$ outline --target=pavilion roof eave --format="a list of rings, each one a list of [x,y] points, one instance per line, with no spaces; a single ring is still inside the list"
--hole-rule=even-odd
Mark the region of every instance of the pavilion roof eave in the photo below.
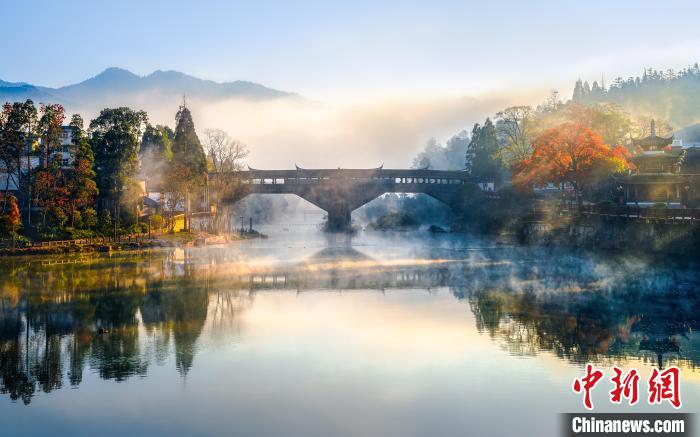
[[[663,147],[672,144],[674,139],[673,134],[671,137],[667,137],[651,136],[643,138],[631,138],[632,143],[636,146],[647,147],[652,146]]]

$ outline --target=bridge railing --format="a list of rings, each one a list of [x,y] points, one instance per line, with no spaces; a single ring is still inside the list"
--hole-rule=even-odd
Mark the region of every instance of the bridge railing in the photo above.
[[[326,169],[312,170],[298,169],[296,170],[253,170],[211,174],[210,178],[224,177],[239,179],[243,184],[266,185],[294,184],[298,185],[368,181],[381,182],[389,184],[427,184],[460,185],[474,179],[463,171],[425,170],[413,169],[409,170],[395,169]]]
[[[344,182],[372,182],[401,185],[417,185],[429,184],[433,185],[437,184],[442,185],[462,185],[466,183],[467,179],[440,178],[396,177],[388,178],[376,177],[374,178],[280,178],[241,178],[241,183],[248,185],[283,185],[287,184],[292,185],[311,185]]]
[[[618,217],[635,220],[659,221],[675,223],[691,223],[700,222],[700,209],[696,208],[646,208],[634,206],[602,205],[596,205],[588,204],[581,207],[580,213],[584,215],[592,215],[614,217]],[[576,205],[570,210],[564,207],[562,210],[571,214],[576,212]]]

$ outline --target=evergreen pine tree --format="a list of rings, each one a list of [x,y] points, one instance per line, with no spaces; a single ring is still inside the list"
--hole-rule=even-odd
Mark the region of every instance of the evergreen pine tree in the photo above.
[[[206,179],[207,165],[205,153],[195,130],[191,114],[188,108],[184,105],[179,108],[176,118],[176,127],[172,147],[171,175],[184,196],[185,218],[185,227],[189,230],[189,222],[188,222],[190,194],[204,185]]]
[[[74,114],[71,119],[70,125],[72,129],[72,145],[74,154],[73,169],[68,185],[71,202],[71,215],[69,218],[73,227],[76,226],[75,220],[79,212],[87,216],[91,216],[95,215],[94,206],[95,197],[98,193],[96,182],[96,174],[94,170],[94,156],[91,145],[83,129],[83,120],[80,115]]]
[[[576,81],[575,85],[572,98],[573,101],[579,101],[584,97],[583,92],[583,86],[582,81],[580,78]]]
[[[480,182],[493,182],[497,184],[500,180],[502,168],[498,155],[499,148],[496,130],[494,125],[488,117],[483,126],[475,125],[472,131],[471,140],[467,149],[467,171]]]
[[[465,170],[471,175],[473,175],[474,167],[474,160],[476,155],[476,151],[479,145],[481,130],[480,124],[476,123],[473,127],[471,135],[471,140],[467,146],[465,160]]]
[[[591,93],[591,89],[589,84],[586,80],[583,85],[583,92],[584,96],[588,97]]]

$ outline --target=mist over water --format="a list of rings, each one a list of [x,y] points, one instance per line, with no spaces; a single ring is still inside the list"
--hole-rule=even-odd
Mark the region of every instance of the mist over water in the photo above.
[[[0,414],[8,432],[53,433],[79,429],[87,435],[160,434],[171,432],[205,434],[226,429],[237,435],[325,435],[351,432],[357,435],[507,435],[526,428],[528,435],[553,435],[560,411],[581,411],[582,403],[569,387],[586,361],[608,370],[611,364],[638,368],[644,379],[655,365],[682,367],[684,410],[695,411],[700,404],[697,367],[700,363],[698,273],[616,256],[602,257],[564,250],[507,246],[485,239],[414,233],[360,233],[355,236],[322,234],[313,226],[294,226],[292,221],[263,229],[271,238],[228,245],[87,257],[14,258],[0,261]],[[600,412],[626,410],[607,401],[607,391],[601,390],[593,396]],[[639,404],[633,411],[647,411],[651,407]],[[504,413],[513,420],[497,421]]]

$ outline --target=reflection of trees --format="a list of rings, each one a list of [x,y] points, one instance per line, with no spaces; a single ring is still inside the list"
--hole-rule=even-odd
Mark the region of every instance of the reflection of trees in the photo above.
[[[586,284],[580,287],[572,287],[572,282],[566,282],[568,291],[559,289],[561,277],[554,286],[547,284],[546,274],[541,280],[531,276],[527,277],[528,287],[522,287],[522,282],[513,278],[475,281],[479,285],[458,288],[453,291],[456,296],[467,300],[476,319],[477,329],[500,341],[511,353],[519,355],[532,355],[544,350],[575,362],[598,361],[608,358],[636,356],[660,363],[664,354],[679,356],[693,365],[700,364],[700,351],[692,345],[690,333],[699,328],[700,298],[692,289],[678,289],[679,280],[668,280],[663,272],[647,272],[653,278],[629,276],[604,289]]]
[[[102,259],[90,264],[79,263],[48,266],[33,262],[7,264],[0,263],[0,392],[9,394],[10,398],[28,403],[37,391],[47,392],[60,388],[67,382],[74,386],[81,383],[85,366],[90,366],[101,378],[122,381],[134,375],[145,375],[151,362],[162,364],[169,354],[171,341],[177,369],[183,376],[192,367],[196,350],[195,346],[206,321],[209,302],[207,281],[201,276],[207,276],[186,264],[180,268],[163,256],[137,258],[132,256],[125,259]],[[144,341],[152,339],[163,348],[153,351],[144,346]],[[148,334],[148,339],[139,336],[142,329]]]
[[[253,295],[248,292],[244,293],[239,290],[233,290],[219,289],[213,292],[215,299],[209,318],[211,322],[212,336],[216,338],[222,336],[226,333],[235,333],[239,331],[239,315],[252,306],[253,299]]]
[[[151,291],[143,299],[141,305],[141,313],[144,324],[149,333],[157,333],[168,342],[172,336],[175,352],[176,366],[181,375],[185,375],[192,366],[195,352],[195,344],[200,335],[206,320],[209,301],[208,288],[197,283],[196,279],[188,275],[187,284],[179,283],[175,289],[169,289],[161,283],[153,284]],[[156,346],[162,354],[168,348],[167,343],[161,343]]]

